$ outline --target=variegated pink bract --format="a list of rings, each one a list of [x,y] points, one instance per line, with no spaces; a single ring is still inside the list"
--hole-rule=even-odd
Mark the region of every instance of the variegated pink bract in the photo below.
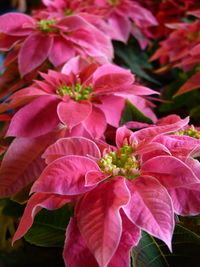
[[[110,33],[112,39],[118,40],[126,42],[131,34],[136,38],[140,45],[142,49],[145,49],[148,44],[149,44],[150,40],[153,36],[148,28],[157,25],[156,19],[150,11],[143,7],[136,1],[124,0],[94,0],[95,4],[106,9],[106,13],[104,16],[105,19],[112,28],[114,29],[112,33]]]
[[[180,23],[168,24],[168,28],[174,29],[166,40],[160,42],[160,47],[151,58],[152,61],[158,59],[159,59],[162,64],[170,63],[174,67],[179,67],[183,68],[183,70],[187,71],[194,67],[200,60],[200,37],[199,33],[200,27],[200,21],[196,20],[195,22],[191,23]]]
[[[80,0],[73,1],[67,0],[58,0],[54,1],[48,0],[43,0],[47,10],[52,13],[56,13],[62,16],[66,14],[77,14],[85,19],[112,38],[112,39],[127,42],[130,35],[131,34],[137,39],[142,49],[146,47],[153,36],[148,28],[157,25],[157,22],[152,13],[143,7],[136,1],[124,0],[113,1],[99,0],[80,1]],[[41,12],[45,12],[45,8],[44,10]]]
[[[178,130],[179,131],[172,132],[166,135],[159,135],[153,140],[158,143],[163,145],[168,150],[164,151],[165,150],[156,151],[156,154],[166,155],[170,152],[172,156],[177,158],[186,164],[196,176],[200,180],[200,162],[195,158],[200,156],[200,135],[199,128],[187,124]],[[176,188],[167,189],[168,191],[172,199],[173,199],[174,209],[176,213],[183,216],[188,215],[196,215],[200,213],[199,203],[200,199],[200,183],[196,183],[192,184],[187,185],[183,184]],[[180,117],[177,115],[170,115],[158,120],[156,123],[157,126],[163,126],[180,121]],[[148,125],[140,123],[134,122],[128,122],[126,125],[131,128],[144,127],[148,127]],[[156,155],[154,151],[150,151],[143,156],[143,161],[147,161]],[[152,127],[156,127],[154,124]]]
[[[191,215],[196,215],[200,213],[199,203],[200,201],[200,164],[197,158],[200,156],[200,133],[199,129],[191,125],[186,125],[178,131],[177,131],[170,135],[165,135],[157,137],[156,140],[157,142],[161,143],[169,149],[172,155],[176,157],[182,161],[190,168],[199,180],[199,183],[196,183],[187,185],[183,185],[178,188],[170,189],[168,190],[170,194],[174,204],[174,208],[177,214],[184,216]],[[170,115],[169,118],[173,118],[173,115]]]
[[[105,144],[99,147],[92,141],[82,137],[63,138],[48,148],[43,155],[48,165],[39,178],[33,185],[31,192],[35,192],[29,201],[14,239],[19,239],[31,227],[35,215],[41,208],[54,209],[60,207],[62,201],[75,203],[75,213],[67,229],[65,246],[63,254],[66,266],[69,266],[73,261],[73,266],[90,266],[101,267],[122,266],[127,267],[130,263],[130,257],[129,252],[131,247],[137,244],[140,238],[140,229],[144,230],[150,234],[163,240],[171,250],[171,240],[174,228],[174,210],[173,201],[177,200],[170,194],[172,190],[178,189],[182,186],[199,185],[199,181],[196,175],[189,166],[179,159],[170,154],[170,150],[161,143],[157,142],[156,138],[179,130],[189,122],[187,118],[167,125],[155,126],[132,132],[124,127],[117,129],[116,148]],[[151,158],[145,160],[145,154],[155,152]]]
[[[84,18],[77,15],[71,15],[61,18],[50,14],[52,13],[43,13],[38,19],[24,14],[14,13],[11,13],[0,16],[1,50],[8,50],[17,44],[20,46],[18,57],[19,71],[22,77],[23,76],[39,66],[48,58],[51,63],[55,66],[60,66],[76,55],[79,55],[95,57],[103,57],[109,62],[113,56],[113,50],[111,42],[108,36],[84,19]]]
[[[140,97],[139,109],[141,105],[145,106],[145,99],[141,96],[156,93],[156,92],[148,88],[135,83],[134,75],[129,71],[112,64],[105,64],[101,66],[95,63],[88,64],[87,61],[75,58],[65,65],[61,74],[55,71],[49,70],[48,74],[41,73],[41,76],[46,80],[42,81],[36,81],[32,86],[22,89],[14,94],[9,98],[11,102],[2,104],[1,111],[4,111],[9,108],[13,108],[25,105],[17,111],[11,121],[7,135],[10,136],[33,137],[45,134],[51,131],[61,122],[73,133],[78,127],[87,132],[89,137],[94,138],[98,138],[102,137],[106,128],[107,124],[118,127],[120,122],[125,103],[127,98],[133,103]],[[81,135],[77,133],[74,135]]]

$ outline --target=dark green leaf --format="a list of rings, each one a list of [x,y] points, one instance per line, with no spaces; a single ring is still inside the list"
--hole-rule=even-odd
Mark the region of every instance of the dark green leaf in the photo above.
[[[128,100],[126,100],[126,103],[125,108],[122,115],[121,124],[122,125],[127,122],[131,121],[135,121],[147,123],[152,123],[151,119],[147,117],[134,105]]]
[[[199,266],[200,256],[199,252],[200,250],[200,237],[196,234],[185,228],[177,224],[173,237],[173,241],[172,243],[173,253],[170,252],[166,245],[161,241],[153,237],[146,233],[143,233],[142,238],[138,246],[133,248],[132,255],[132,267],[173,267],[190,266],[197,267]]]
[[[7,251],[0,251],[0,266],[3,267],[65,267],[64,262],[62,256],[62,248],[47,248],[37,247],[28,243],[23,240],[24,241],[19,244],[21,245],[16,246],[17,241],[11,249]]]
[[[148,57],[146,53],[140,49],[138,45],[135,42],[134,45],[125,45],[121,43],[117,42],[119,43],[115,43],[115,52],[118,57],[122,59],[127,66],[127,67],[131,69],[133,73],[141,77],[146,79],[146,80],[154,83],[159,85],[160,84],[157,80],[153,79],[150,75],[146,73],[143,69],[152,69],[152,66],[148,60]]]
[[[5,199],[1,199],[0,206],[2,205],[3,206],[2,210],[2,214],[8,216],[14,217],[18,217],[22,216],[25,206],[25,205],[18,204],[18,203],[7,198],[3,198]]]
[[[190,110],[190,116],[195,118],[200,119],[200,105],[197,106]]]
[[[57,210],[49,211],[44,209],[37,214],[35,218],[33,226],[30,229],[25,236],[25,240],[30,243],[38,246],[49,247],[63,247],[64,244],[66,228],[69,222],[70,217],[72,214],[72,212],[67,205],[66,205],[61,208]]]

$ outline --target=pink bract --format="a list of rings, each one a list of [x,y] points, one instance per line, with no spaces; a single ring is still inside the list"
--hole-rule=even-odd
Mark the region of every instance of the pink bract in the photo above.
[[[84,129],[87,137],[98,138],[102,137],[108,124],[118,128],[125,105],[126,99],[129,99],[133,104],[136,102],[136,106],[146,108],[145,113],[149,110],[145,103],[144,95],[152,94],[156,92],[148,88],[135,83],[135,76],[129,71],[112,64],[105,64],[101,66],[95,63],[88,64],[87,61],[76,58],[69,61],[64,67],[62,73],[50,70],[47,74],[41,72],[41,76],[46,80],[40,81],[35,81],[34,84],[15,93],[9,99],[12,101],[1,105],[1,111],[22,106],[16,113],[12,119],[8,131],[7,135],[12,136],[33,137],[45,134],[52,131],[61,121],[71,132],[77,127]],[[149,115],[153,117],[153,113],[148,112]],[[138,99],[141,100],[137,103]]]
[[[135,1],[125,0],[109,1],[103,0],[95,0],[95,3],[101,7],[103,7],[106,9],[106,13],[104,17],[112,29],[116,29],[111,33],[111,38],[117,40],[121,41],[126,42],[131,34],[136,38],[140,45],[144,50],[149,43],[151,38],[153,37],[148,28],[157,25],[156,19],[151,12],[143,7]]]
[[[40,175],[46,166],[44,159],[41,158],[41,156],[44,152],[46,148],[60,138],[65,136],[65,129],[56,129],[50,133],[38,137],[32,138],[27,138],[19,137],[15,138],[8,148],[2,160],[0,168],[0,197],[5,197],[12,196],[22,190],[26,187],[31,185]]]
[[[151,58],[152,61],[158,59],[159,59],[161,64],[170,63],[174,67],[181,67],[185,71],[187,71],[194,67],[198,63],[200,59],[200,38],[198,32],[199,32],[200,22],[199,20],[197,20],[191,24],[187,23],[180,23],[168,24],[168,27],[173,30],[169,36],[166,40],[160,42],[160,47]],[[177,46],[177,44],[178,43],[181,45]]]
[[[170,149],[157,140],[161,137],[177,131],[186,126],[188,122],[187,118],[183,120],[174,118],[174,123],[150,127],[134,132],[122,127],[117,130],[116,139],[117,148],[104,144],[105,148],[100,150],[94,142],[82,137],[63,138],[48,148],[43,155],[48,165],[33,186],[31,192],[36,192],[29,201],[14,239],[18,239],[25,234],[32,224],[35,213],[37,207],[44,207],[48,209],[55,209],[57,201],[63,199],[75,203],[75,213],[67,229],[65,248],[63,254],[67,266],[71,263],[78,267],[82,261],[84,267],[91,263],[95,266],[105,267],[113,266],[128,266],[130,257],[129,252],[130,248],[138,243],[140,236],[140,229],[144,230],[150,234],[164,241],[171,250],[171,240],[174,228],[174,213],[179,213],[191,195],[186,192],[180,197],[180,191],[183,186],[188,190],[196,185],[199,189],[199,180],[191,165],[172,155]],[[198,200],[193,191],[193,197],[186,213],[193,213],[197,211],[197,205],[193,200]],[[155,152],[153,156],[145,161],[145,155]],[[41,201],[41,195],[45,200],[45,205],[43,198]],[[125,233],[129,233],[129,239]]]
[[[105,34],[83,18],[77,15],[72,15],[62,18],[54,16],[50,16],[50,14],[43,14],[38,18],[31,17],[27,15],[16,13],[10,13],[0,16],[0,32],[2,35],[4,46],[0,49],[8,50],[17,43],[20,47],[18,57],[19,71],[22,77],[23,76],[42,64],[47,59],[55,66],[59,66],[63,64],[68,60],[78,54],[94,57],[102,57],[109,61],[113,58],[113,48],[110,39]]]

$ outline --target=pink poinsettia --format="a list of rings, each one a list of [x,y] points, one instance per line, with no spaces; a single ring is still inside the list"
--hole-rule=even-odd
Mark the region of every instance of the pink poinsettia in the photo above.
[[[169,149],[172,155],[176,157],[182,161],[190,168],[199,180],[199,184],[195,183],[188,185],[183,185],[178,188],[170,189],[168,190],[173,200],[174,206],[176,213],[184,216],[187,215],[194,215],[199,214],[200,210],[199,211],[200,191],[200,162],[196,158],[200,156],[200,133],[199,129],[194,127],[195,126],[187,125],[181,129],[170,135],[165,135],[157,137],[155,140],[161,143]]]
[[[148,0],[138,0],[139,3],[146,8],[151,11],[156,18],[158,22],[158,25],[152,28],[152,31],[157,38],[163,37],[167,37],[173,29],[168,28],[167,25],[169,23],[173,23],[182,22],[182,18],[187,16],[189,10],[193,10],[193,9],[197,8],[197,4],[198,0],[186,0],[188,1],[182,0],[160,0],[156,1]]]
[[[126,42],[131,34],[136,38],[140,45],[142,49],[145,49],[149,42],[150,38],[153,37],[148,28],[157,25],[157,21],[151,12],[141,6],[138,2],[134,1],[126,0],[112,0],[108,1],[104,0],[94,0],[95,4],[105,8],[107,12],[104,16],[105,19],[108,23],[114,30],[111,34],[111,38],[117,40],[121,41]]]
[[[100,66],[94,63],[88,64],[86,61],[76,58],[63,67],[63,73],[49,70],[48,74],[40,73],[45,80],[41,81],[36,81],[32,86],[22,89],[15,93],[7,100],[5,104],[2,103],[1,112],[9,108],[13,108],[25,105],[19,109],[13,117],[10,124],[7,135],[10,136],[33,137],[45,134],[49,132],[61,122],[71,131],[78,127],[87,132],[89,137],[96,138],[101,138],[108,124],[118,128],[120,122],[126,99],[132,100],[133,97],[152,94],[157,92],[135,83],[134,75],[130,71],[111,64],[107,64]],[[139,103],[139,108],[145,101],[141,96],[141,104]],[[13,101],[7,103],[9,99]]]
[[[200,38],[199,33],[200,25],[200,21],[198,20],[190,24],[188,23],[176,23],[167,25],[170,28],[174,30],[172,32],[166,40],[160,42],[160,47],[151,58],[151,61],[159,59],[162,64],[170,63],[174,67],[180,67],[187,71],[196,65],[195,64],[199,63],[200,57]]]
[[[22,77],[23,76],[42,64],[47,59],[55,66],[59,66],[63,64],[68,60],[78,54],[94,57],[102,57],[109,61],[113,58],[113,48],[110,39],[101,31],[84,19],[84,18],[77,15],[72,15],[61,18],[48,14],[42,14],[38,19],[24,14],[14,13],[10,13],[0,16],[0,25],[1,41],[0,50],[8,50],[17,44],[20,46],[18,57],[19,71]]]
[[[77,14],[82,17],[112,38],[113,39],[122,41],[127,42],[128,38],[131,34],[137,39],[140,44],[142,48],[145,48],[149,42],[149,39],[153,37],[148,28],[157,25],[156,19],[153,16],[150,11],[142,7],[136,2],[127,0],[113,1],[95,0],[83,1],[77,0],[73,1],[67,0],[58,0],[54,1],[48,0],[43,0],[43,4],[47,7],[39,12],[49,12],[57,14],[62,17],[68,14]]]
[[[179,131],[172,132],[166,135],[159,135],[153,140],[165,146],[170,152],[170,154],[177,158],[186,164],[192,171],[200,181],[200,162],[195,158],[200,156],[200,135],[199,128],[187,124],[178,130]],[[200,194],[200,183],[193,183],[195,184],[183,185],[179,186],[178,188],[168,189],[169,194],[173,200],[175,212],[180,215],[195,215],[200,212],[199,208]],[[170,115],[158,120],[155,124],[159,126],[163,126],[180,121],[180,117],[176,115]],[[135,122],[130,122],[126,124],[131,128],[144,127],[148,127],[148,125]],[[143,156],[143,161],[146,161],[150,159],[155,156],[155,152],[150,151]],[[167,151],[161,150],[156,152],[156,154],[164,155],[169,153]]]
[[[35,192],[28,203],[17,231],[14,237],[14,241],[22,237],[31,226],[35,215],[42,208],[53,209],[58,208],[65,203],[75,202],[75,213],[67,229],[65,246],[63,254],[66,266],[69,266],[73,261],[73,266],[92,266],[97,267],[130,266],[130,248],[138,243],[141,229],[162,240],[171,248],[171,240],[174,228],[174,210],[173,201],[177,201],[170,194],[170,190],[177,189],[182,186],[199,185],[198,178],[188,165],[171,154],[167,147],[156,141],[158,137],[178,130],[187,125],[189,119],[183,119],[167,125],[151,127],[133,132],[124,127],[117,129],[116,148],[103,144],[99,147],[91,140],[81,137],[64,138],[59,140],[45,151],[43,157],[48,165],[39,178],[33,185],[31,192]],[[147,160],[143,160],[146,154],[154,150],[154,156]],[[199,203],[193,203],[196,208]]]
[[[76,0],[72,1],[68,0],[42,0],[43,4],[44,4],[45,8],[42,8],[39,12],[47,12],[56,13],[60,15],[61,16],[65,15],[64,16],[73,14],[77,14],[84,15],[84,14],[89,15],[89,14],[94,15],[102,15],[105,13],[105,9],[99,6],[94,3],[94,0],[88,0],[84,1],[80,0]],[[38,10],[34,11],[32,12],[38,14],[38,11]]]
[[[70,15],[78,15],[96,27],[100,30],[105,34],[109,36],[111,36],[113,31],[113,28],[109,26],[103,18],[103,17],[106,13],[106,9],[105,8],[95,4],[94,1],[88,0],[84,1],[80,0],[72,0],[74,1],[68,0],[44,0],[42,1],[45,6],[45,7],[38,10],[34,10],[33,13],[34,17],[39,18],[43,15],[48,14],[61,18],[63,18]]]

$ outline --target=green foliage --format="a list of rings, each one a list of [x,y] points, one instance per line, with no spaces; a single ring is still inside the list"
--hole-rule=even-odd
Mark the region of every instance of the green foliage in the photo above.
[[[116,54],[115,59],[118,65],[132,70],[132,72],[145,80],[153,83],[158,85],[161,84],[150,75],[148,74],[146,70],[151,70],[152,66],[150,62],[149,61],[148,55],[142,50],[141,49],[137,43],[137,42],[132,39],[131,40],[128,45],[126,45],[120,42],[114,42],[115,54]]]
[[[63,261],[62,254],[62,249],[60,248],[49,248],[37,247],[33,245],[31,245],[25,242],[21,242],[20,246],[14,247],[14,249],[10,251],[0,251],[0,266],[3,267],[57,267],[63,267],[65,266]]]
[[[30,243],[38,246],[47,247],[63,247],[64,244],[66,228],[69,222],[70,217],[72,214],[72,209],[71,209],[66,205],[61,208],[56,210],[51,211],[43,209],[36,216],[34,220],[34,222],[32,226],[25,236],[25,240]]]
[[[5,199],[0,199],[0,206],[2,211],[1,213],[6,216],[14,217],[18,217],[22,216],[24,209],[25,205],[21,205],[13,201],[8,198],[3,198]]]
[[[161,89],[160,90],[162,95],[161,98],[168,101],[169,102],[164,102],[157,106],[157,108],[156,112],[159,116],[163,116],[174,113],[181,116],[181,117],[185,117],[189,115],[191,116],[191,120],[190,123],[194,123],[195,124],[199,122],[200,118],[200,112],[198,112],[200,107],[199,105],[200,101],[200,94],[198,90],[192,91],[176,97],[173,97],[174,95],[181,86],[187,81],[189,76],[191,76],[191,73],[188,77],[188,74],[181,72],[183,71],[177,68],[174,68],[168,75],[170,79],[171,80],[165,80],[165,76],[168,76],[166,75],[160,77],[160,80],[162,80],[163,85]]]
[[[136,121],[146,123],[153,123],[150,118],[146,117],[139,109],[128,100],[126,100],[126,103],[125,108],[122,115],[121,124],[122,125],[127,122],[132,121]]]
[[[189,230],[177,224],[173,237],[173,253],[171,253],[165,244],[161,241],[155,238],[144,232],[143,231],[142,237],[137,247],[134,247],[132,251],[132,267],[173,267],[190,266],[197,267],[199,266],[200,256],[199,252],[200,250],[200,237],[196,234]]]
[[[120,42],[114,42],[115,54],[116,54],[115,59],[118,65],[132,70],[132,72],[145,80],[153,83],[159,85],[160,83],[151,76],[153,75],[149,75],[146,70],[151,70],[152,66],[150,62],[149,63],[149,58],[147,54],[140,48],[136,41],[131,38],[128,45],[126,45]]]

